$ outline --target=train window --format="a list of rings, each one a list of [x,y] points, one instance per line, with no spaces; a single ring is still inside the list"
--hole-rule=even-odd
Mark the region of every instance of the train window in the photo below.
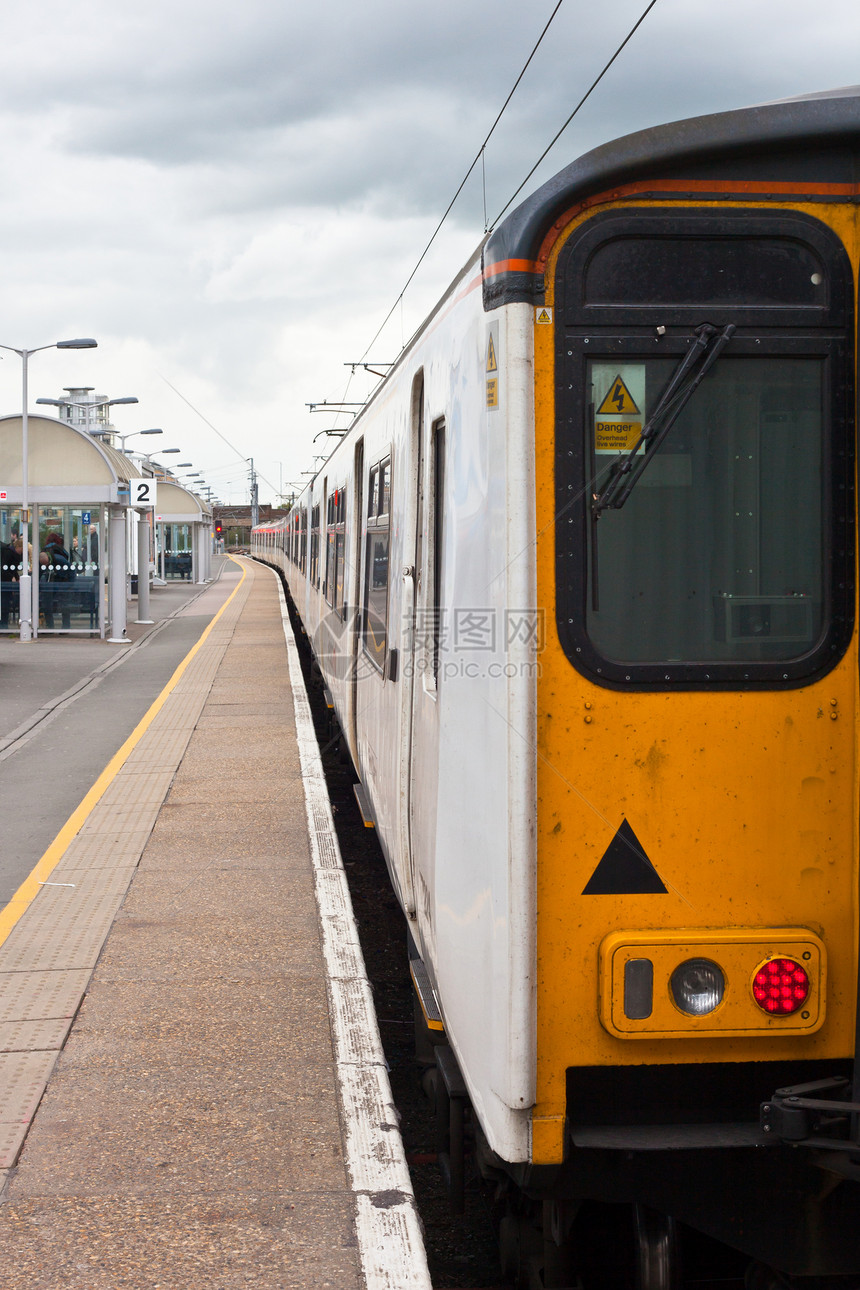
[[[635,306],[716,304],[735,305],[743,297],[743,309],[760,305],[818,307],[826,297],[827,283],[822,261],[809,247],[785,238],[762,238],[674,237],[665,235],[657,238],[628,236],[616,238],[598,248],[586,267],[584,297],[589,305],[612,304],[627,307]]]
[[[744,323],[754,318],[757,325],[825,325],[827,318],[850,309],[850,286],[834,257],[833,239],[823,225],[796,212],[775,214],[736,209],[719,212],[691,209],[683,213],[643,208],[640,212],[614,212],[594,217],[566,246],[558,303],[565,325],[605,325],[621,321],[662,324],[685,321],[692,327],[703,321]]]
[[[445,444],[446,424],[443,417],[432,425],[432,456],[431,461],[433,474],[431,494],[432,500],[432,531],[433,535],[432,562],[433,647],[432,652],[432,668],[434,680],[438,680],[442,631],[443,579],[443,531],[444,511],[443,502],[445,478]]]
[[[328,498],[327,531],[327,565],[325,591],[327,601],[343,617],[345,613],[345,551],[346,529],[346,491],[344,487],[334,489]]]
[[[810,248],[776,237],[766,246],[759,218],[746,244],[742,235],[705,248],[689,298],[702,298],[694,327],[664,304],[677,297],[662,235],[649,259],[648,238],[614,236],[601,264],[601,248],[588,252],[602,298],[620,297],[625,256],[631,295],[624,328],[569,327],[564,334],[563,366],[577,408],[563,397],[557,444],[559,502],[557,559],[559,632],[572,662],[609,685],[701,687],[797,684],[827,670],[843,653],[852,629],[851,459],[848,437],[850,304],[844,278],[851,271],[836,239],[817,232]],[[820,281],[829,283],[820,319],[784,316],[773,326],[774,305],[811,306]],[[579,286],[566,281],[567,300],[574,301]],[[649,318],[641,316],[653,287]]]
[[[379,466],[380,479],[379,515],[389,515],[390,501],[390,460],[387,460]]]
[[[824,471],[822,428],[824,364],[818,359],[723,357],[679,418],[621,507],[596,510],[591,530],[591,585],[586,617],[589,637],[601,653],[620,661],[783,660],[810,651],[821,636],[824,607],[824,558],[821,518]],[[590,400],[596,409],[612,398],[611,384],[619,380],[647,419],[676,365],[667,359],[625,364],[626,383],[610,361],[589,362]],[[620,455],[606,441],[615,442],[631,423],[594,416],[595,493]]]
[[[320,507],[318,503],[311,508],[310,555],[310,582],[315,587],[319,587],[319,560],[320,538],[319,527]]]
[[[335,581],[335,494],[333,491],[329,496],[327,502],[327,538],[326,575],[324,587],[325,597],[328,603],[332,605]]]
[[[362,633],[362,641],[365,654],[380,672],[384,669],[387,639],[390,534],[389,521],[390,458],[387,458],[369,471]]]

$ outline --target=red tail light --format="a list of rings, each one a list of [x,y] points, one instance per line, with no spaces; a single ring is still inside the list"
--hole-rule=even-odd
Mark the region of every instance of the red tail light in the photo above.
[[[806,971],[795,959],[777,958],[767,961],[756,973],[752,984],[753,994],[757,1004],[765,1012],[774,1015],[788,1015],[797,1012],[807,1000],[810,989],[810,980]]]

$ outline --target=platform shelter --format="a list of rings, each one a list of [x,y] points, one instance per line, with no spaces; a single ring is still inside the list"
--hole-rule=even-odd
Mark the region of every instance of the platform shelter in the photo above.
[[[156,576],[164,581],[181,580],[204,583],[211,577],[212,521],[211,507],[201,498],[178,483],[159,481],[157,485],[157,499],[154,519],[156,528]]]
[[[25,640],[30,633],[19,630],[31,624],[33,637],[49,634],[97,635],[118,642],[126,640],[129,527],[131,522],[130,481],[142,476],[130,459],[84,431],[51,417],[28,415],[28,513],[26,526],[29,539],[27,569],[23,568],[22,463],[22,419],[20,414],[0,418],[0,632],[20,633]],[[19,578],[30,573],[31,605],[21,604]]]

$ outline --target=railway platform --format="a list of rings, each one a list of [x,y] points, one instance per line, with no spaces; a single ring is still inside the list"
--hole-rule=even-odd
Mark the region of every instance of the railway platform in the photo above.
[[[213,586],[175,610],[175,621],[121,664],[79,657],[80,672],[17,687],[17,710],[0,729],[0,782],[7,781],[0,827],[32,805],[33,839],[15,829],[0,916],[0,1254],[5,1290],[219,1287],[430,1290],[423,1244],[300,671],[279,583],[271,571],[245,560],[229,562]],[[66,769],[77,801],[69,811],[65,796]]]

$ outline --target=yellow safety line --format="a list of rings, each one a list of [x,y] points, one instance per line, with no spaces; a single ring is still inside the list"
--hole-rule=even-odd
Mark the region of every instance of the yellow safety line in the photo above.
[[[247,575],[247,569],[237,560],[230,556],[242,571],[242,576],[231,594],[176,669],[168,682],[134,730],[111,760],[8,903],[0,912],[0,945],[2,945],[41,889],[41,883],[46,881],[87,819],[155,718],[178,683],[188,666],[240,589]]]

